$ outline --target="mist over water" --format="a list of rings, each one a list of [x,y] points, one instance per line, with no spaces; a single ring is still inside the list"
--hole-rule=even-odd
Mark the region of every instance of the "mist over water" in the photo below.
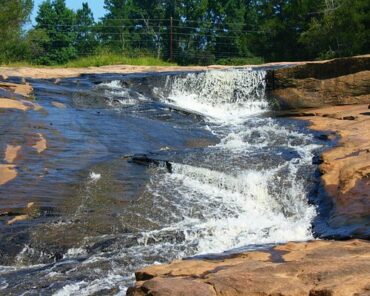
[[[270,109],[265,89],[265,71],[241,70],[215,71],[165,76],[151,84],[147,80],[136,85],[122,79],[101,83],[90,90],[96,97],[103,97],[103,112],[128,122],[123,147],[117,146],[115,151],[120,157],[94,165],[79,179],[78,195],[60,217],[39,227],[33,235],[34,241],[23,249],[16,257],[13,265],[0,267],[0,290],[15,294],[34,285],[29,295],[45,294],[66,295],[91,295],[98,292],[104,295],[124,295],[128,286],[133,283],[133,271],[147,265],[168,262],[177,258],[235,250],[246,250],[289,241],[302,241],[312,239],[311,224],[316,215],[315,206],[308,204],[308,196],[315,184],[312,177],[315,167],[311,162],[315,152],[321,147],[314,138],[295,122],[270,118],[263,114]],[[51,255],[42,251],[40,241],[48,242],[45,234],[71,232],[71,241],[59,248],[62,258],[50,259]],[[144,167],[128,162],[124,155],[145,152],[145,148],[136,148],[144,140],[143,147],[154,146],[146,152],[160,164]],[[130,196],[123,202],[109,204],[113,196]],[[114,127],[105,122],[108,139]],[[129,133],[133,128],[139,134],[137,142]],[[166,161],[171,164],[170,172]],[[45,237],[37,235],[41,231]]]

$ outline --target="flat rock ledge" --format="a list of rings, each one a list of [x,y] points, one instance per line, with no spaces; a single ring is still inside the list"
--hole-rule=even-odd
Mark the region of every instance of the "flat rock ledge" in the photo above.
[[[127,296],[142,296],[146,295],[157,296],[183,296],[187,295],[196,296],[232,296],[236,295],[251,296],[267,295],[274,296],[294,296],[298,295],[319,296],[361,296],[370,295],[370,242],[358,240],[350,241],[315,241],[300,243],[290,243],[278,246],[268,250],[249,252],[218,259],[190,260],[175,261],[167,265],[158,265],[145,268],[136,273],[137,284],[128,290]]]
[[[289,67],[268,71],[267,84],[270,93],[274,99],[277,109],[283,110],[303,108],[315,108],[333,105],[360,104],[365,104],[370,102],[370,55],[342,58],[321,62],[309,62]]]

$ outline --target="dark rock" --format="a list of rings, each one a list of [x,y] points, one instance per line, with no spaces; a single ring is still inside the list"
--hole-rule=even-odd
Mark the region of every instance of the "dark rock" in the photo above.
[[[172,165],[169,161],[154,159],[149,157],[145,154],[140,154],[132,156],[130,161],[133,163],[146,166],[154,165],[155,166],[162,166],[166,167],[167,171],[170,173],[172,173]]]
[[[314,136],[318,139],[323,141],[327,141],[331,138],[328,137],[330,136],[326,134],[321,134],[316,136]]]
[[[358,118],[355,116],[347,116],[343,117],[343,120],[355,120]]]
[[[317,165],[319,165],[323,163],[323,161],[322,156],[314,156],[312,160],[312,164]]]

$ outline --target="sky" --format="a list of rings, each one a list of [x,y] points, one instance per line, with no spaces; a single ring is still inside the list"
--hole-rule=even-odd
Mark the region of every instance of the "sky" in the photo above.
[[[104,5],[104,0],[66,0],[66,3],[68,7],[73,9],[76,10],[82,7],[82,2],[87,2],[92,10],[94,15],[95,21],[103,16],[104,16],[105,12],[106,12],[103,7]],[[42,0],[34,0],[34,10],[31,19],[33,23],[34,23],[35,16],[36,17],[39,5],[44,1]]]

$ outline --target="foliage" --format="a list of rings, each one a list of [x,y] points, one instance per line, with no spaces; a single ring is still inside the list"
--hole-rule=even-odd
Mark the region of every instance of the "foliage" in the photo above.
[[[369,53],[370,45],[370,2],[367,0],[335,0],[327,1],[322,8],[322,13],[312,18],[308,30],[302,33],[299,40],[302,44],[306,45],[312,56],[323,58],[331,58],[335,57]]]
[[[217,60],[216,64],[221,65],[231,65],[236,66],[253,65],[257,65],[265,63],[263,62],[265,61],[261,58],[257,57],[249,57],[251,58],[245,57],[247,58],[225,58]]]
[[[177,64],[163,61],[163,60],[150,56],[143,55],[138,57],[123,56],[115,53],[103,52],[98,53],[87,57],[81,57],[64,64],[54,65],[50,67],[60,67],[62,68],[67,67],[73,68],[86,67],[98,67],[112,65],[122,65],[145,66],[174,66]],[[43,67],[48,68],[49,66],[41,66],[37,64],[27,61],[20,61],[16,62],[7,63],[4,65],[11,67]]]
[[[53,65],[99,65],[117,63],[136,63],[144,61],[155,64],[161,60],[170,60],[181,65],[197,64],[206,65],[218,63],[234,65],[286,60],[319,59],[369,53],[370,49],[370,1],[366,0],[168,0],[104,0],[104,6],[108,13],[96,23],[92,12],[86,2],[76,11],[69,9],[63,0],[45,0],[39,7],[35,26],[25,33],[22,28],[29,18],[32,7],[32,0],[3,0],[4,4],[0,13],[0,64],[23,60],[34,64]]]
[[[162,61],[154,57],[149,56],[131,57],[127,56],[123,56],[119,54],[113,53],[101,53],[95,55],[79,58],[75,60],[71,61],[66,64],[61,65],[67,67],[88,67],[93,66],[98,67],[108,65],[126,65],[147,66],[172,66],[177,64]]]
[[[39,63],[47,65],[66,63],[69,60],[77,57],[77,50],[74,44],[77,37],[73,26],[75,23],[76,16],[74,11],[66,7],[65,0],[47,0],[40,5],[38,14],[36,18],[37,24],[34,30],[41,31],[41,30],[45,32],[47,37],[40,41],[40,46],[43,50],[43,54],[34,58]]]
[[[25,45],[22,39],[22,26],[29,20],[29,16],[31,11],[33,7],[33,0],[4,0],[1,2],[0,19],[0,63],[5,63],[19,58],[20,56],[22,59],[23,52]]]
[[[83,3],[81,9],[77,10],[76,15],[75,29],[77,34],[75,42],[77,51],[79,56],[88,55],[92,54],[99,44],[97,39],[94,33],[94,27],[95,23],[93,14],[90,8],[87,3]]]

